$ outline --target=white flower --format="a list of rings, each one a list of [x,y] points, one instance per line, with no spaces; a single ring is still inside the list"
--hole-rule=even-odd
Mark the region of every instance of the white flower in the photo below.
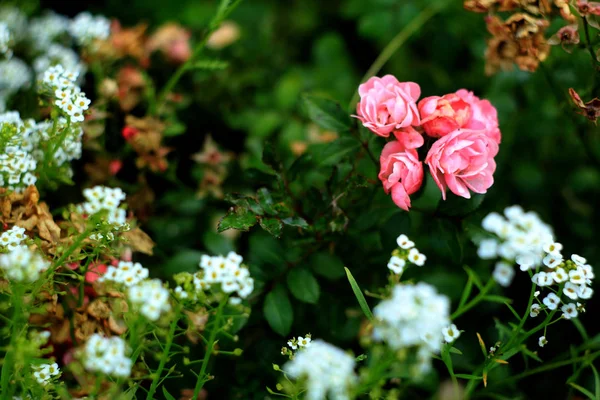
[[[556,269],[556,271],[551,272],[552,277],[556,283],[561,283],[566,281],[570,278],[569,277],[567,273],[564,269],[560,267]]]
[[[593,289],[585,285],[579,285],[578,291],[577,293],[579,298],[583,299],[585,300],[590,299],[593,294]]]
[[[241,256],[231,251],[227,256],[228,257],[203,255],[201,258],[200,265],[201,270],[194,275],[193,282],[195,287],[198,292],[203,292],[211,288],[211,284],[218,284],[223,292],[237,294],[241,299],[245,298],[251,294],[254,288],[254,281],[251,277],[247,268],[241,264],[243,260]]]
[[[414,242],[409,240],[409,239],[405,234],[401,234],[396,240],[399,247],[403,249],[410,249],[414,247]]]
[[[110,21],[104,17],[100,16],[93,16],[87,12],[82,12],[74,18],[69,27],[69,32],[77,41],[80,45],[89,45],[95,40],[100,39],[102,40],[107,39],[110,33]]]
[[[502,216],[498,213],[492,212],[485,217],[482,222],[482,226],[486,231],[491,232],[498,234],[505,222]]]
[[[537,298],[539,296],[540,292],[541,291],[535,291],[534,293],[534,297]]]
[[[569,279],[571,283],[576,284],[584,284],[586,283],[585,272],[581,266],[578,266],[576,270],[573,270],[569,271]]]
[[[117,377],[130,377],[132,363],[130,359],[125,355],[126,351],[126,346],[124,340],[116,335],[109,338],[96,334],[92,334],[88,339],[85,346],[83,355],[84,359],[84,367],[91,372],[101,373]]]
[[[310,346],[304,350],[297,353],[292,360],[285,364],[283,369],[288,376],[295,379],[306,378],[306,399],[311,400],[321,400],[327,398],[343,400],[349,398],[349,390],[356,382],[357,378],[354,372],[355,364],[355,359],[340,349],[325,342],[320,340],[315,340]]]
[[[521,271],[525,271],[529,269],[534,268],[536,264],[536,259],[534,255],[530,253],[524,253],[526,254],[521,254],[516,257],[516,262],[520,267]]]
[[[419,252],[416,248],[412,248],[409,252],[408,256],[408,260],[418,266],[423,266],[426,260],[426,256]]]
[[[551,253],[544,257],[543,262],[548,268],[555,268],[563,262],[562,256]]]
[[[514,268],[510,265],[504,262],[498,262],[495,266],[493,273],[493,279],[497,282],[502,286],[507,287],[511,284],[515,274]]]
[[[563,294],[570,298],[571,299],[576,300],[578,297],[579,289],[580,291],[579,286],[574,284],[570,282],[567,282],[564,287],[563,290]]]
[[[580,256],[576,254],[573,254],[571,257],[572,261],[574,262],[579,266],[584,266],[587,262],[587,260],[583,257]]]
[[[135,307],[139,308],[142,315],[152,321],[158,320],[162,312],[170,311],[171,307],[169,301],[169,291],[163,287],[161,280],[156,279],[144,281],[128,289],[128,297],[130,301]]]
[[[595,275],[591,266],[592,265],[587,264],[585,265],[584,265],[580,268],[583,270],[586,280],[591,280],[595,278]]]
[[[562,257],[560,254],[563,248],[562,244],[557,242],[552,242],[545,244],[543,247],[544,252],[558,256]]]
[[[0,21],[0,55],[7,56],[5,57],[9,58],[13,55],[10,47],[12,39],[11,33],[8,27],[4,22]]]
[[[552,284],[554,282],[553,277],[550,273],[547,273],[542,271],[533,275],[531,279],[533,283],[541,287],[548,286]]]
[[[298,346],[303,347],[309,347],[311,343],[312,339],[309,337],[304,337],[306,338],[300,337],[298,337],[297,340]]]
[[[566,319],[576,318],[578,315],[577,307],[574,303],[571,303],[564,305],[561,307],[561,311],[563,311],[563,317]]]
[[[555,310],[558,306],[560,303],[560,298],[555,294],[553,293],[549,293],[543,300],[543,304],[544,304],[551,310]]]
[[[292,341],[288,341],[287,343],[290,348],[294,350],[295,350],[299,347]]]
[[[480,242],[479,247],[477,252],[478,256],[482,259],[495,259],[498,255],[498,242],[493,239],[485,239]]]
[[[404,269],[406,262],[405,260],[400,258],[396,256],[392,256],[389,261],[387,265],[388,269],[392,270],[393,272],[397,274],[401,274],[404,270]]]
[[[139,263],[135,263],[128,261],[119,261],[116,267],[112,266],[108,266],[106,273],[98,279],[99,282],[112,281],[130,287],[135,286],[149,276],[149,271]]]
[[[447,343],[451,343],[458,339],[461,333],[457,328],[455,324],[451,324],[451,325],[442,329],[442,333],[444,337],[444,341]]]
[[[530,309],[530,317],[537,317],[539,314],[541,310],[541,306],[538,304],[532,304],[531,308]]]
[[[538,340],[539,347],[544,347],[548,342],[545,336],[541,336]]]
[[[20,245],[15,247],[7,253],[4,254],[0,254],[0,270],[3,270],[7,278],[12,281],[31,282],[38,280],[41,273],[50,267],[50,262],[46,261],[41,255],[24,246]]]

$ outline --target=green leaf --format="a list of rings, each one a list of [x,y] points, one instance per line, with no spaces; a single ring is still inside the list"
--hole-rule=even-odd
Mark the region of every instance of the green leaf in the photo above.
[[[222,232],[229,229],[235,229],[245,231],[247,231],[258,222],[256,215],[249,210],[240,206],[236,206],[231,208],[225,216],[220,219],[218,226],[218,232]]]
[[[188,67],[190,69],[215,70],[222,70],[228,67],[229,63],[226,61],[216,59],[208,60],[200,60],[195,62]]]
[[[344,267],[349,281],[353,291],[365,316],[371,321],[373,321],[373,316],[371,311],[361,290],[348,268]]]
[[[460,237],[460,233],[455,225],[451,222],[444,219],[437,220],[437,228],[431,238],[431,242],[438,254],[438,256],[447,257],[455,263],[460,263],[462,256],[462,245]]]
[[[292,295],[301,301],[313,304],[317,303],[320,295],[320,289],[318,281],[308,269],[304,268],[292,268],[287,276],[287,283]]]
[[[264,188],[260,188],[257,193],[257,197],[258,203],[267,214],[271,215],[275,215],[277,213],[274,209],[274,202],[271,194],[268,189]]]
[[[303,218],[299,217],[295,216],[297,217],[291,217],[282,219],[282,221],[285,225],[302,228],[305,229],[309,227],[308,223]]]
[[[264,145],[262,159],[263,163],[271,167],[276,171],[279,171],[281,168],[281,161],[277,153],[274,145],[271,141],[267,141]]]
[[[215,254],[220,254],[224,255],[230,252],[235,250],[231,239],[230,239],[224,234],[218,233],[211,230],[207,230],[203,236],[203,242],[206,248],[210,253]]]
[[[250,209],[253,213],[259,215],[263,215],[264,211],[262,207],[258,204],[257,200],[252,197],[236,193],[230,193],[225,196],[225,201],[241,207]]]
[[[272,235],[278,238],[281,236],[282,228],[283,230],[283,225],[281,221],[279,219],[275,218],[260,218],[260,225],[261,227]]]
[[[590,391],[579,385],[571,382],[571,383],[568,384],[571,386],[589,398],[589,399],[594,400],[599,399],[593,395]]]
[[[457,309],[461,309],[466,303],[468,300],[472,290],[473,284],[473,278],[469,275],[467,283],[463,291],[462,292],[460,301],[458,306]]]
[[[348,137],[343,137],[329,143],[325,144],[312,145],[311,152],[313,154],[313,158],[316,162],[316,166],[320,168],[323,167],[332,166],[340,162],[344,157],[357,150],[361,146],[354,138]]]
[[[600,376],[597,370],[594,365],[590,365],[594,375],[595,393],[595,397],[596,399],[600,399]]]
[[[324,277],[331,280],[339,279],[345,275],[343,262],[335,255],[327,252],[319,252],[312,255],[309,260],[311,267],[315,273]]]
[[[185,133],[186,131],[186,126],[181,123],[177,122],[171,124],[167,126],[163,132],[163,136],[166,137],[171,137],[178,136]]]
[[[455,374],[455,377],[463,379],[473,380],[477,380],[482,379],[482,377],[474,375],[468,374]]]
[[[302,105],[307,115],[311,120],[324,129],[336,132],[344,132],[349,130],[351,126],[351,121],[349,116],[342,108],[340,104],[326,97],[318,95],[306,94],[302,96]]]
[[[269,324],[274,331],[282,336],[286,336],[289,334],[293,320],[293,310],[287,293],[284,287],[280,285],[278,285],[266,296],[263,308],[263,312],[266,319]]]
[[[485,194],[472,194],[471,199],[466,199],[462,197],[450,194],[445,201],[439,203],[437,211],[442,215],[457,217],[463,217],[477,210],[485,198]]]
[[[457,355],[462,355],[463,353],[458,349],[454,347],[451,347],[449,351],[450,353],[459,354]]]
[[[165,386],[162,386],[162,391],[164,396],[166,400],[176,400],[175,397],[170,394],[167,390]]]

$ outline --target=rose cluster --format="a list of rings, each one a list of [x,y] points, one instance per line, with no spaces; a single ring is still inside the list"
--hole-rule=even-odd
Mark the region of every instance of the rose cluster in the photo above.
[[[470,192],[485,193],[493,183],[493,174],[496,168],[494,158],[498,152],[501,138],[496,110],[489,101],[480,99],[465,89],[447,95],[426,97],[417,103],[421,93],[419,85],[412,82],[400,82],[391,74],[381,78],[373,77],[359,87],[360,101],[357,106],[357,116],[364,126],[379,136],[392,139],[385,146],[380,157],[380,169],[379,178],[382,182],[386,193],[391,193],[392,199],[398,207],[407,210],[411,207],[410,195],[418,191],[422,184],[424,175],[423,165],[418,152],[419,147],[427,149],[424,161],[445,200],[447,188],[456,195],[470,199]]]

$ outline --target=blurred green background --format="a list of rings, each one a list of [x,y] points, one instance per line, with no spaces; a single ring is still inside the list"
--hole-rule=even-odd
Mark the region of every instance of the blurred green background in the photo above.
[[[258,189],[244,179],[240,169],[257,164],[266,139],[272,140],[288,164],[295,158],[290,149],[293,141],[306,140],[309,122],[298,103],[303,91],[318,91],[348,105],[365,72],[393,37],[435,0],[244,0],[230,18],[240,26],[241,38],[231,46],[210,55],[230,61],[230,68],[212,74],[200,72],[186,76],[180,87],[192,88],[190,106],[178,116],[187,126],[188,132],[168,143],[178,150],[171,156],[180,161],[177,172],[185,187],[178,187],[164,182],[147,229],[157,243],[157,255],[144,261],[157,276],[166,277],[183,270],[194,270],[201,252],[222,252],[235,248],[250,263],[253,275],[266,285],[280,284],[285,263],[300,261],[319,274],[320,294],[317,306],[293,300],[294,322],[290,336],[306,333],[361,352],[355,341],[361,320],[354,298],[340,271],[342,264],[351,268],[365,289],[384,284],[387,272],[385,264],[397,235],[405,232],[429,258],[425,268],[410,272],[409,277],[430,282],[457,301],[467,280],[462,265],[469,265],[488,277],[493,264],[477,260],[474,245],[467,240],[460,241],[458,250],[446,245],[445,238],[435,238],[436,222],[417,212],[406,213],[390,208],[376,219],[366,208],[364,216],[350,222],[348,247],[339,246],[334,255],[322,251],[305,259],[284,239],[277,240],[257,228],[233,242],[216,232],[214,220],[229,207],[221,200],[196,199],[194,175],[189,173],[191,154],[199,150],[206,134],[211,134],[221,147],[240,155],[240,166],[234,168],[225,184],[225,192]],[[574,88],[588,101],[594,72],[587,52],[578,49],[571,55],[554,46],[542,72],[528,73],[515,70],[488,77],[484,75],[484,53],[488,36],[482,14],[467,13],[459,0],[445,0],[446,7],[418,30],[391,58],[379,74],[391,73],[400,80],[420,83],[423,96],[440,95],[466,88],[491,101],[498,109],[502,137],[495,182],[479,209],[462,226],[478,225],[484,215],[516,203],[534,211],[555,228],[557,239],[565,245],[565,254],[580,253],[594,265],[600,265],[600,252],[598,248],[600,172],[587,156],[577,131],[590,138],[589,151],[600,155],[596,126],[573,113],[565,98],[569,86]],[[261,298],[256,298],[251,317],[235,345],[246,350],[242,359],[218,358],[214,371],[216,379],[207,386],[209,398],[266,399],[265,386],[275,387],[277,376],[270,365],[286,361],[278,354],[286,339],[273,332],[263,319]],[[70,16],[87,9],[121,21],[125,26],[147,21],[153,27],[171,20],[190,28],[196,41],[216,9],[216,1],[192,0],[167,1],[159,0],[104,1],[80,2],[41,1],[41,6]],[[475,333],[494,340],[494,318],[509,319],[510,313],[502,305],[484,305],[455,321],[466,332],[457,345],[466,355],[455,358],[455,368],[464,372],[481,361]],[[514,387],[501,390],[509,397],[564,399],[567,373],[560,369],[522,381]],[[550,342],[541,354],[560,354],[581,340],[571,324],[563,323],[549,335]],[[448,378],[440,362],[438,373],[406,393],[408,399],[435,396],[437,383]],[[524,308],[529,285],[528,280],[517,272],[517,278],[505,295],[515,299],[516,310]],[[510,367],[517,373],[526,368],[524,361],[515,359],[509,367],[496,369],[489,382],[499,381]],[[599,303],[597,297],[588,303],[589,313],[580,318],[593,335],[598,333],[591,323]],[[394,204],[378,190],[376,204]],[[370,227],[376,233],[361,238],[362,228]],[[548,83],[549,77],[556,82],[557,97]],[[556,23],[548,31],[554,33],[562,23]],[[362,241],[363,248],[351,245]],[[175,382],[173,388],[186,386]]]

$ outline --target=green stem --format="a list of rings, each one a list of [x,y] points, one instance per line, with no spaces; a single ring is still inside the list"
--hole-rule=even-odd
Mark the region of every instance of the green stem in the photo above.
[[[389,60],[398,49],[400,49],[405,42],[429,20],[444,8],[449,2],[445,1],[439,1],[433,3],[413,19],[390,41],[370,67],[361,80],[362,83],[372,76],[376,75]],[[352,109],[358,101],[358,92],[356,92],[352,98],[348,107],[350,109]]]
[[[216,340],[217,335],[221,327],[221,320],[223,312],[224,307],[227,302],[228,298],[224,297],[220,302],[217,308],[215,316],[215,321],[210,333],[207,345],[205,356],[204,356],[200,371],[197,377],[197,380],[192,398],[194,399],[197,398],[201,390],[208,379],[205,379],[206,372],[210,358],[215,346]]]
[[[230,6],[230,0],[221,0],[216,14],[211,21],[201,41],[196,46],[190,58],[176,70],[176,71],[170,78],[160,92],[155,103],[151,104],[150,114],[159,114],[165,102],[167,97],[186,71],[191,68],[203,51],[212,33],[217,30],[223,21],[242,0],[234,0]]]
[[[181,310],[181,306],[179,304],[176,308],[174,317],[170,325],[166,343],[161,357],[159,365],[157,369],[153,375],[153,380],[150,388],[147,395],[147,400],[153,399],[153,396],[156,391],[158,384],[166,363],[169,358],[170,354],[170,350],[175,336],[175,332],[179,318]]]
[[[534,298],[535,298],[534,294],[536,289],[536,285],[532,283],[528,304],[521,319],[517,328],[514,333],[506,344],[503,348],[504,352],[511,347],[510,346],[514,340],[518,337],[530,313],[531,307],[533,303]]]
[[[70,247],[52,264],[51,271],[53,271],[65,262],[65,261],[81,244],[89,235],[89,231],[86,229],[78,236]]]
[[[12,398],[14,386],[10,384],[10,378],[14,367],[17,342],[23,328],[23,316],[24,312],[23,307],[23,298],[24,292],[19,284],[12,286],[12,291],[11,295],[14,305],[11,329],[11,338],[3,364],[0,379],[0,394],[2,394],[2,398]]]
[[[597,69],[599,62],[597,57],[594,51],[590,37],[589,29],[589,25],[587,21],[587,18],[583,18],[584,29],[586,40],[586,46],[592,58],[593,65],[595,69]]]
[[[451,316],[451,321],[457,318],[469,310],[482,301],[489,291],[494,285],[495,281],[490,279],[477,295],[472,300],[468,302],[462,307],[455,311]]]

